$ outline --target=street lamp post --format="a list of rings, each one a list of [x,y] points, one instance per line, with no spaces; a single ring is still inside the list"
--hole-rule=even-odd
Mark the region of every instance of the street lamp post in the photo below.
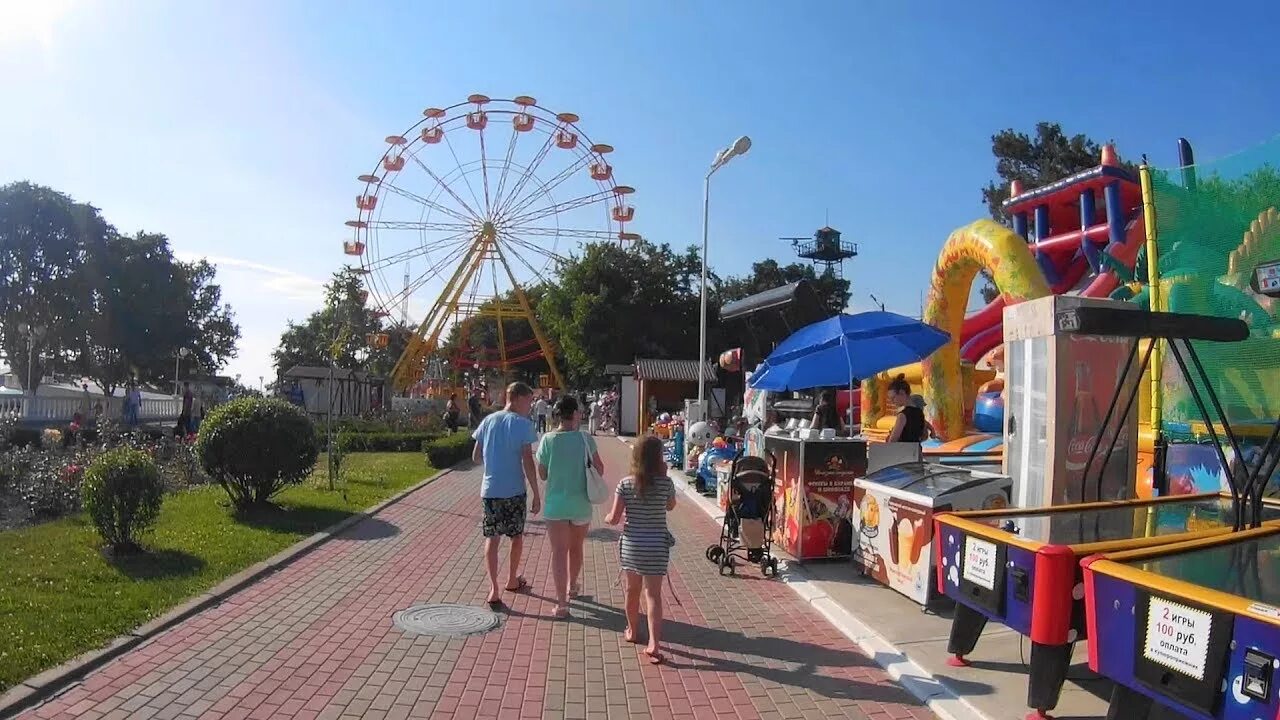
[[[33,375],[34,353],[35,343],[43,338],[47,329],[45,326],[41,325],[32,326],[26,323],[20,323],[18,326],[19,333],[25,337],[27,342],[28,357],[26,385],[25,390],[34,396],[33,381]]]
[[[870,298],[879,308],[883,313],[886,309],[884,303],[878,300],[878,299],[873,293],[869,293]]]
[[[713,174],[735,157],[746,153],[750,148],[752,143],[749,137],[744,135],[740,137],[729,147],[719,151],[704,178],[704,199],[702,231],[700,319],[700,337],[698,367],[699,382],[698,387],[698,407],[704,421],[709,414],[705,402],[705,390],[707,379],[705,375],[707,356],[707,317],[708,295],[707,291],[709,218],[709,183]]]
[[[191,351],[187,348],[183,347],[178,350],[175,359],[175,389],[174,396],[176,397],[180,395],[180,390],[179,386],[180,380],[180,362],[187,357]]]

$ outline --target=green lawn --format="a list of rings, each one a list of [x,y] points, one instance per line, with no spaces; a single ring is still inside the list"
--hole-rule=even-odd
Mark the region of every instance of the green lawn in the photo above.
[[[140,625],[186,599],[208,589],[229,576],[358,511],[363,510],[434,473],[420,453],[347,454],[343,474],[345,488],[328,491],[327,461],[322,455],[315,474],[306,484],[283,491],[277,501],[284,510],[234,518],[224,492],[216,486],[197,488],[167,497],[154,532],[142,540],[149,553],[125,559],[110,559],[100,552],[101,541],[82,515],[28,528],[0,532],[0,687],[1,692],[24,679],[96,647]]]

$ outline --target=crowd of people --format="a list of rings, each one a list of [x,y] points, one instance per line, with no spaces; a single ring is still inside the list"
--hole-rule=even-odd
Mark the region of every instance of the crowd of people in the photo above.
[[[605,469],[593,433],[582,431],[583,404],[571,395],[560,396],[553,404],[522,382],[508,386],[503,409],[484,418],[474,430],[473,462],[483,466],[481,492],[485,563],[490,586],[486,601],[496,610],[503,606],[503,592],[526,592],[531,584],[519,573],[527,514],[543,514],[551,547],[551,584],[555,601],[554,618],[568,618],[571,601],[582,592],[581,580],[584,546],[593,515],[592,494],[588,488],[592,471],[603,476]],[[661,439],[647,435],[633,446],[630,471],[616,486],[604,522],[623,526],[619,541],[619,564],[625,578],[626,641],[641,643],[640,612],[643,599],[648,636],[642,651],[652,664],[663,662],[660,640],[663,611],[662,582],[667,573],[673,539],[666,520],[676,501],[676,487],[668,475]],[[502,537],[509,541],[509,563],[504,578],[499,574],[499,551]],[[594,416],[599,399],[587,409]]]

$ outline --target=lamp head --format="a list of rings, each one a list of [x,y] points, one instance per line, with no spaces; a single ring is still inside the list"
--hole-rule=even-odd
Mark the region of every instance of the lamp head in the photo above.
[[[187,348],[184,347],[179,349],[179,355],[184,358],[188,356],[191,351]]]
[[[711,172],[713,172],[729,162],[733,158],[746,153],[750,148],[752,143],[748,136],[740,136],[730,147],[719,150],[711,167]]]

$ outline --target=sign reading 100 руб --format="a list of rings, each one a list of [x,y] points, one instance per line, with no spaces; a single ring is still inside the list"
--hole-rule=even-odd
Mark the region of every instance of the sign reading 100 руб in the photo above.
[[[1149,660],[1167,668],[1199,680],[1204,679],[1211,626],[1211,617],[1210,613],[1152,596],[1149,603],[1143,654]]]

